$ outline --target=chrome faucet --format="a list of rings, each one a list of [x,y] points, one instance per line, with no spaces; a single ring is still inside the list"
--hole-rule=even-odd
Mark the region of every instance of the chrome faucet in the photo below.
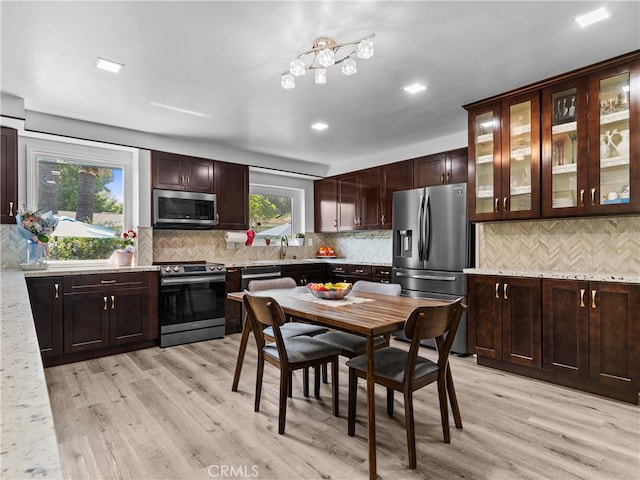
[[[287,247],[289,246],[288,242],[288,238],[286,236],[282,236],[280,242],[280,246],[279,259],[281,259],[281,260],[285,258],[286,250],[285,246]]]

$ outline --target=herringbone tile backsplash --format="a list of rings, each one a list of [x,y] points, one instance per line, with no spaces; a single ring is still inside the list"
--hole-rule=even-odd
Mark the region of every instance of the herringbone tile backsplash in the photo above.
[[[615,273],[638,274],[640,270],[640,216],[621,216],[615,217],[529,221],[523,222],[501,222],[480,224],[478,228],[479,252],[477,266],[481,268],[519,270],[539,270],[584,273]]]

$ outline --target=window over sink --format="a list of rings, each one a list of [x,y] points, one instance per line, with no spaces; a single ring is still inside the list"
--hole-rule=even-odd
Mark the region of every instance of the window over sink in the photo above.
[[[256,233],[256,238],[261,245],[269,239],[272,245],[278,245],[282,237],[292,238],[298,233],[304,232],[304,192],[300,189],[262,185],[250,184],[249,205],[249,225]]]

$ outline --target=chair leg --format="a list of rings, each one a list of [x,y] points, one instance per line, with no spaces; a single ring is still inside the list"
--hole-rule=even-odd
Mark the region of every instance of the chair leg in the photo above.
[[[289,398],[292,398],[292,389],[293,377],[293,373],[291,372],[289,372],[288,377],[288,382],[287,393]]]
[[[404,393],[405,411],[405,418],[407,439],[409,463],[409,466],[412,470],[417,468],[415,436],[415,428],[413,406],[413,396],[412,391],[406,389]]]
[[[314,368],[314,395],[316,399],[320,399],[321,368],[318,364]]]
[[[286,413],[287,401],[287,393],[289,390],[291,384],[290,377],[291,372],[284,373],[281,369],[280,382],[279,411],[278,433],[282,435],[285,430]]]
[[[254,405],[254,413],[259,411],[261,396],[261,391],[263,379],[264,361],[264,356],[262,352],[258,352],[257,364],[256,385],[256,389]]]
[[[337,358],[331,363],[332,369],[332,393],[333,411],[333,415],[337,417],[339,416],[339,394],[338,371],[338,362]]]
[[[448,415],[446,383],[445,375],[440,375],[437,382],[440,407],[441,414],[441,418],[444,440],[445,443],[450,443],[450,437]]]
[[[355,422],[356,414],[357,392],[357,377],[353,368],[349,368],[348,395],[348,436],[355,436]]]
[[[233,392],[237,391],[243,363],[246,349],[251,329],[249,322],[245,317],[239,348],[234,375],[232,387]]]
[[[394,413],[394,390],[390,388],[387,387],[387,413],[389,417],[392,417]]]
[[[322,367],[322,379],[324,384],[328,384],[328,371],[327,364],[323,364]]]
[[[309,369],[304,367],[303,372],[303,393],[304,397],[309,397]]]
[[[456,428],[460,429],[464,428],[462,426],[461,416],[452,377],[450,366],[447,366],[447,374],[446,378],[447,382],[447,387],[448,395],[452,411],[454,418]]]

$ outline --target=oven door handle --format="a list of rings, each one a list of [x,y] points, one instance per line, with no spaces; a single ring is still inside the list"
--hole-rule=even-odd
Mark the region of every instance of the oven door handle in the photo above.
[[[164,278],[161,279],[161,286],[170,285],[200,284],[211,283],[222,283],[226,281],[224,276],[215,275],[213,276],[202,276],[186,277]]]

